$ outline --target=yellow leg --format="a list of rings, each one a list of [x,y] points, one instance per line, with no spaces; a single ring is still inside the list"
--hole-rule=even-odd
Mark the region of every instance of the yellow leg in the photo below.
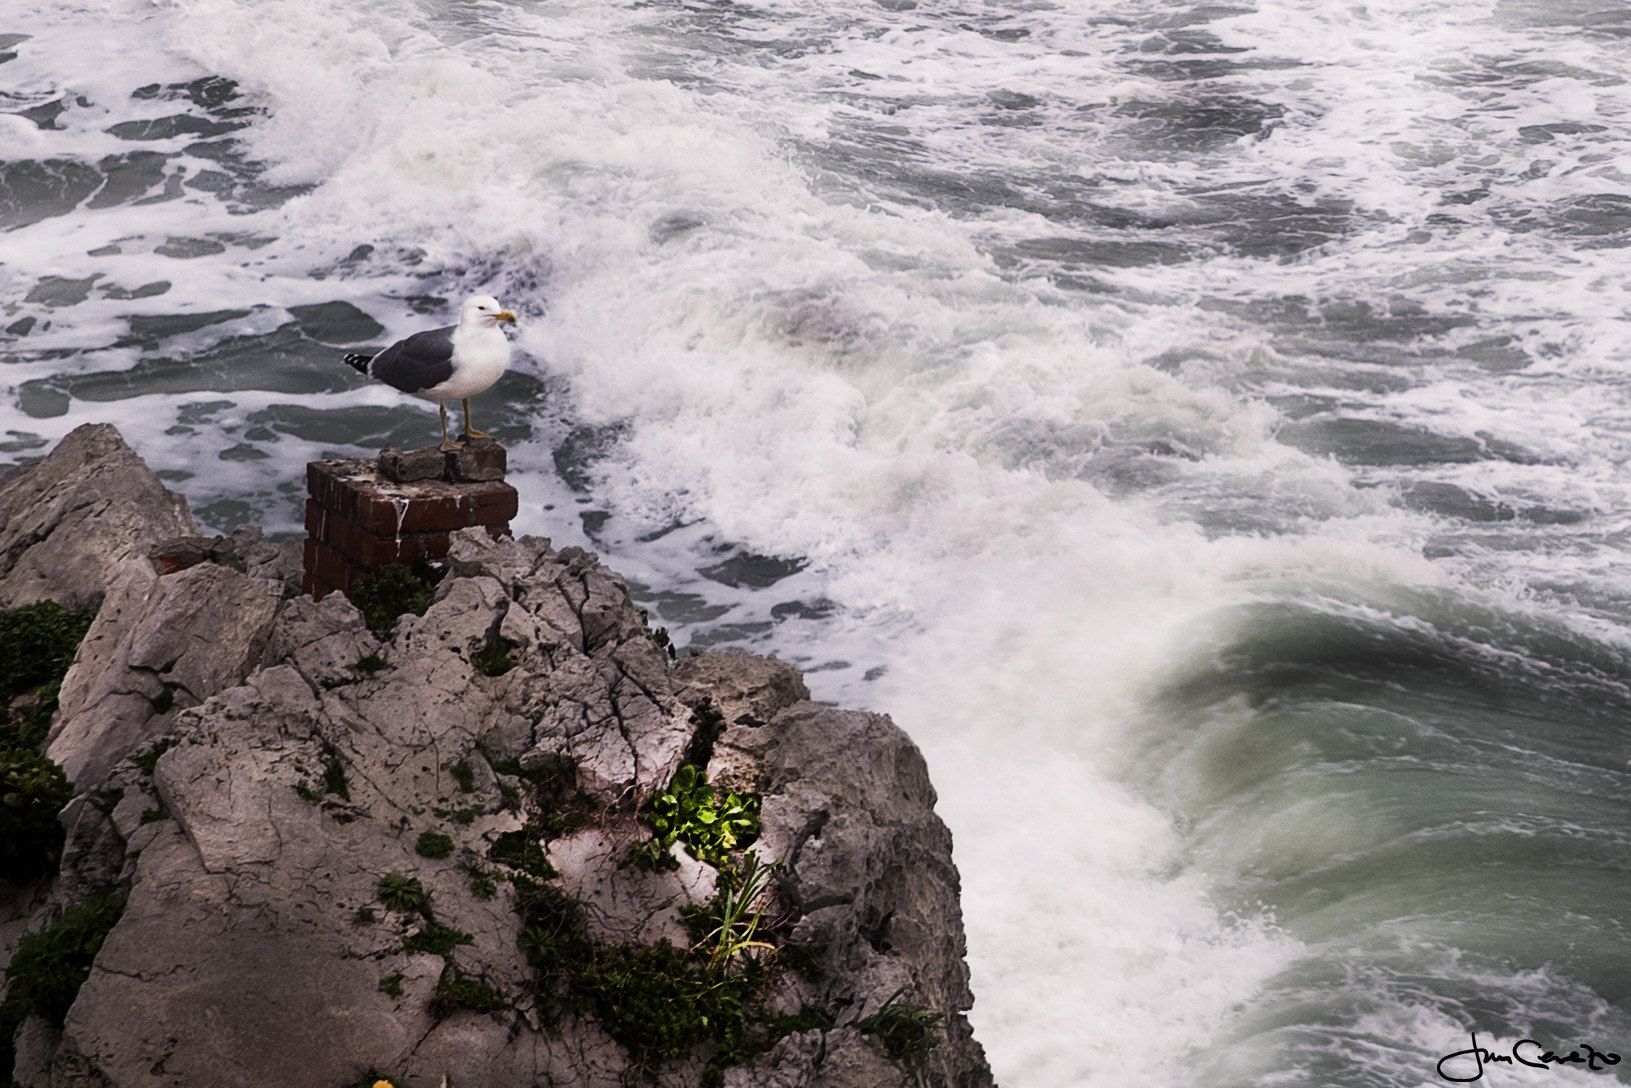
[[[443,439],[439,449],[444,452],[460,449],[462,444],[453,442],[449,436],[447,426],[447,411],[444,402],[438,402]]]
[[[464,412],[464,437],[479,439],[490,439],[491,435],[474,429],[470,421],[470,400],[466,398],[462,400]]]

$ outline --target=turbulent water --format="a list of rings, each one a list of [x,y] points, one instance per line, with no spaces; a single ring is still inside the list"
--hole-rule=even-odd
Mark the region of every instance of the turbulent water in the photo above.
[[[476,422],[508,444],[526,531],[599,550],[682,647],[741,646],[798,662],[820,699],[890,711],[928,754],[963,876],[977,1031],[1004,1086],[1435,1085],[1441,1056],[1470,1047],[1631,1052],[1631,638],[1627,252],[1631,228],[1631,8],[1609,0],[1230,0],[829,0],[161,0],[9,0],[0,29],[0,452],[22,461],[85,421],[113,421],[212,529],[249,521],[298,533],[305,460],[436,440],[435,412],[339,365],[340,354],[449,319],[467,293],[497,294],[521,316],[512,373],[476,402]],[[1495,1085],[1631,1082],[1631,1061],[1607,1068],[1492,1066]]]

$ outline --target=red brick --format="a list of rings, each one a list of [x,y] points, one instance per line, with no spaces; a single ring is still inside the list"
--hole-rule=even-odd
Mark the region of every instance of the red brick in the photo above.
[[[342,592],[348,592],[358,580],[359,570],[356,565],[321,542],[308,538],[305,550],[305,570],[317,579]]]
[[[519,513],[518,492],[509,484],[499,484],[474,494],[474,507],[468,524],[477,525],[492,525],[502,522],[506,523]]]
[[[322,600],[326,594],[337,591],[309,572],[303,575],[302,592],[318,601]]]

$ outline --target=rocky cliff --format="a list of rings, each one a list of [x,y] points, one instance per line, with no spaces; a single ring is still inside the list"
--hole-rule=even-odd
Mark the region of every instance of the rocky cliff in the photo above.
[[[468,530],[455,537],[446,577],[411,610],[363,613],[338,594],[316,603],[295,591],[299,553],[242,529],[230,541],[175,543],[197,534],[182,500],[166,491],[110,427],[79,428],[45,460],[0,477],[0,607],[53,599],[90,622],[50,710],[51,685],[12,700],[6,804],[23,812],[61,803],[62,841],[45,844],[37,870],[9,859],[0,888],[0,935],[9,963],[0,1032],[12,1033],[16,1081],[28,1088],[172,1086],[536,1085],[986,1086],[991,1077],[963,1014],[971,1004],[951,847],[920,753],[886,717],[815,705],[795,670],[774,659],[713,653],[671,661],[616,575],[585,551]],[[71,787],[32,754],[31,720]]]

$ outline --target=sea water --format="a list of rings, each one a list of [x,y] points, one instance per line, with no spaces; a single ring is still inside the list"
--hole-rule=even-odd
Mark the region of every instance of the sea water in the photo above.
[[[213,531],[250,521],[298,533],[305,460],[435,441],[435,413],[340,364],[340,355],[451,320],[463,296],[492,292],[520,315],[512,373],[475,401],[476,423],[508,444],[523,531],[598,550],[681,647],[770,651],[801,666],[818,699],[891,713],[927,754],[961,869],[978,1033],[1004,1086],[1427,1085],[1470,1074],[1471,1035],[1494,1054],[1631,1050],[1628,761],[1631,705],[1626,246],[1631,243],[1631,8],[1582,0],[1229,0],[840,0],[818,5],[777,0],[11,0],[0,37],[0,458],[25,461],[85,421],[113,422]],[[1626,1064],[1489,1065],[1491,1084],[1629,1081]]]

